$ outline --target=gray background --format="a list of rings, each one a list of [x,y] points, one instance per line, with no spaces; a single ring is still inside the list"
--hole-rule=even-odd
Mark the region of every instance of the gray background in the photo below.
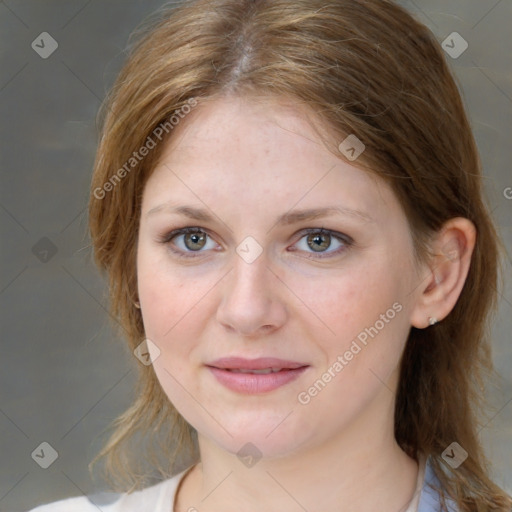
[[[0,292],[1,343],[0,374],[0,511],[21,512],[42,503],[97,491],[100,484],[91,482],[86,466],[101,445],[100,431],[131,403],[137,361],[127,350],[111,325],[106,309],[106,286],[93,265],[86,223],[86,201],[97,139],[96,116],[99,105],[124,60],[124,51],[130,32],[148,15],[164,3],[160,0],[70,0],[66,1],[0,0],[1,55],[0,76],[0,166],[3,180],[0,196],[1,263]],[[405,0],[401,2],[435,33],[440,43],[455,30],[470,44],[460,58],[447,57],[457,77],[480,149],[486,177],[486,189],[493,213],[510,252],[512,237],[512,199],[505,198],[507,187],[512,187],[510,135],[512,131],[511,37],[512,7],[510,0]],[[505,269],[505,285],[500,301],[500,312],[494,327],[494,358],[499,376],[490,386],[489,401],[493,408],[480,436],[493,463],[493,474],[496,482],[512,492],[512,351],[509,337],[512,330],[512,275],[509,255]],[[56,52],[43,60],[30,45],[42,32],[48,32],[59,43]],[[58,459],[47,469],[42,469],[30,455],[44,441],[58,451]]]

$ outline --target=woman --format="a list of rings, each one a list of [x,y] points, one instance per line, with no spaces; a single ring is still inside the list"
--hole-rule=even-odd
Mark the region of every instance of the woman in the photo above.
[[[510,497],[490,480],[476,428],[481,369],[490,365],[486,329],[496,298],[499,241],[482,195],[481,170],[476,147],[457,87],[434,36],[400,7],[386,0],[191,0],[167,13],[136,45],[118,79],[109,100],[91,188],[90,227],[97,263],[109,276],[112,312],[123,328],[130,347],[141,363],[138,399],[116,422],[114,434],[99,457],[107,456],[107,469],[121,493],[100,509],[107,511],[359,511],[444,511],[510,510]],[[93,511],[99,507],[82,496],[39,507],[35,511]],[[132,454],[127,446],[137,433],[160,443]],[[152,468],[159,469],[163,482],[143,488]]]

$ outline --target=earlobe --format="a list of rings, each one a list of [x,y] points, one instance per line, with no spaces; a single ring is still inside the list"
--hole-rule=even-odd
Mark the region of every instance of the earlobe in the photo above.
[[[411,325],[417,328],[425,328],[431,326],[444,319],[451,312],[460,296],[470,268],[471,258],[476,242],[476,229],[473,223],[465,218],[459,217],[450,220],[444,224],[432,241],[432,255],[426,268],[427,276],[424,282],[418,289],[415,306],[411,314]]]

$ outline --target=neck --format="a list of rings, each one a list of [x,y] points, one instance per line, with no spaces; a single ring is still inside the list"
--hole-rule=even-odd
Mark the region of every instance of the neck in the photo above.
[[[179,503],[176,512],[194,511],[209,512],[221,510],[226,512],[293,511],[310,511],[320,509],[324,512],[339,512],[341,504],[345,512],[373,512],[377,510],[392,510],[404,512],[414,496],[418,468],[416,462],[408,457],[398,446],[394,453],[382,454],[376,457],[368,453],[360,457],[321,458],[315,461],[315,457],[310,457],[306,463],[304,458],[261,462],[261,468],[241,468],[238,459],[231,464],[221,464],[214,466],[198,464],[190,474],[192,487]]]

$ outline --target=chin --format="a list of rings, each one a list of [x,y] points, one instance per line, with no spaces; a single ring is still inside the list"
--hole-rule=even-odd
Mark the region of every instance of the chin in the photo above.
[[[261,421],[262,414],[258,413],[259,421],[255,418],[248,417],[236,423],[230,420],[225,423],[231,436],[220,427],[214,427],[214,431],[208,429],[199,431],[202,436],[206,437],[228,452],[243,457],[247,455],[255,457],[276,458],[284,457],[298,450],[301,446],[306,445],[311,437],[305,429],[295,424],[290,424],[282,420],[287,414],[283,414],[279,421]]]

